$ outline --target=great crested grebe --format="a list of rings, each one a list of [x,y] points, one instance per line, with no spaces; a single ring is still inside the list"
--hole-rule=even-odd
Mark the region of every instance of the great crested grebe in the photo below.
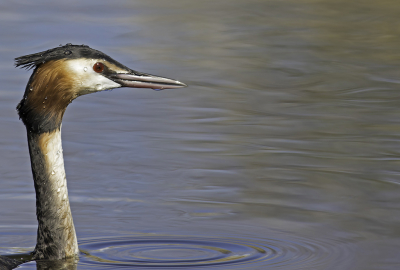
[[[69,44],[52,49],[16,58],[16,66],[34,70],[27,85],[23,98],[17,107],[20,118],[26,126],[32,172],[36,194],[36,213],[38,222],[37,243],[32,255],[32,260],[56,260],[75,256],[78,252],[77,240],[69,203],[61,140],[61,126],[64,113],[68,105],[78,96],[121,87],[163,89],[187,87],[184,83],[174,80],[138,72],[128,68],[101,52],[84,45],[76,45]]]

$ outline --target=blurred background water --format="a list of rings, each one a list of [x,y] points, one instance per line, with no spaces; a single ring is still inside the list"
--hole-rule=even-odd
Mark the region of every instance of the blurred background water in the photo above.
[[[180,80],[188,84],[188,88],[158,92],[144,89],[122,89],[80,97],[69,106],[63,120],[63,144],[71,207],[82,254],[75,268],[84,269],[151,267],[161,269],[173,262],[182,269],[394,269],[400,268],[400,91],[400,7],[396,1],[284,0],[157,1],[153,0],[77,1],[0,1],[0,254],[25,253],[33,250],[36,240],[35,198],[24,125],[18,119],[15,107],[21,98],[31,72],[13,68],[14,57],[46,50],[65,43],[85,44],[104,52],[132,69]],[[30,262],[20,269],[36,269],[36,262]]]

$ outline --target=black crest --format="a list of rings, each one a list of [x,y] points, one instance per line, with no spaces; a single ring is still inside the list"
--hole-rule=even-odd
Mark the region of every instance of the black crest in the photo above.
[[[99,51],[93,49],[86,45],[73,45],[69,42],[68,44],[41,52],[33,54],[23,56],[15,58],[15,66],[25,68],[29,70],[38,66],[48,61],[54,60],[65,59],[88,58],[101,58],[111,62],[115,62],[110,57],[103,53]]]

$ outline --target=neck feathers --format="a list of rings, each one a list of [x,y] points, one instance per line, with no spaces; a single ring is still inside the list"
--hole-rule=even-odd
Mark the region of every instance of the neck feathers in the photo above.
[[[65,110],[69,103],[78,96],[72,92],[72,83],[65,68],[65,60],[60,60],[54,60],[38,65],[31,76],[26,88],[23,98],[17,107],[18,112],[20,117],[26,126],[28,131],[40,134],[40,133],[51,132],[60,127]]]
[[[37,244],[34,253],[33,259],[60,259],[73,256],[78,253],[78,246],[68,197],[67,184],[64,167],[61,140],[61,131],[58,129],[48,133],[37,134],[28,132],[28,141],[33,175],[36,194],[36,201],[38,225]]]
[[[74,256],[78,253],[77,240],[72,218],[68,196],[61,142],[61,123],[66,107],[77,96],[72,92],[73,86],[65,67],[65,60],[60,59],[38,64],[30,78],[23,97],[17,108],[19,115],[27,129],[29,149],[36,196],[36,213],[38,222],[37,243],[33,255],[33,260],[45,259],[56,260]]]

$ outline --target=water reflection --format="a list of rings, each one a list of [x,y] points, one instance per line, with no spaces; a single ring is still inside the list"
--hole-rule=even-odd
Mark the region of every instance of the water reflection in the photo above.
[[[79,258],[77,257],[75,258],[71,258],[62,260],[52,261],[33,261],[26,263],[23,264],[18,267],[18,269],[23,269],[28,270],[26,269],[35,270],[76,270],[78,266],[78,264]]]
[[[77,264],[79,260],[78,258],[69,258],[71,259],[67,259],[55,261],[36,261],[36,269],[39,270],[56,270],[54,269],[61,270],[76,270],[77,268]]]

